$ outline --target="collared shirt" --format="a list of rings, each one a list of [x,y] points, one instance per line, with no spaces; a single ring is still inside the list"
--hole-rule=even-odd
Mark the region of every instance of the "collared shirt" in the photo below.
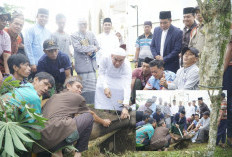
[[[163,55],[164,46],[167,34],[168,32],[168,28],[167,30],[163,30],[162,32],[161,39],[160,54],[162,57]]]
[[[64,32],[65,33],[56,32],[52,34],[51,38],[55,41],[56,41],[59,47],[59,50],[64,53],[68,55],[71,62],[71,54],[70,49],[71,43],[71,39],[70,35]]]
[[[200,54],[203,50],[203,48],[205,44],[205,37],[204,24],[199,24],[193,29],[192,30],[190,34],[190,38],[189,47],[193,47],[199,50],[199,52]]]
[[[179,107],[177,105],[172,105],[171,107],[171,111],[173,117],[177,112],[178,114]]]
[[[43,45],[44,41],[50,38],[51,37],[51,33],[44,27],[43,27],[38,24],[35,25],[27,30],[25,34],[24,47],[28,57],[31,65],[37,65],[39,60],[44,54],[43,49]]]
[[[135,47],[140,49],[139,56],[140,59],[145,59],[146,57],[153,58],[153,56],[151,52],[150,47],[152,39],[152,35],[153,36],[151,32],[150,34],[147,38],[144,33],[143,35],[142,35],[138,37],[137,41],[136,39],[136,43]]]
[[[52,60],[45,54],[42,56],[38,62],[37,72],[46,72],[52,75],[56,81],[56,83],[58,83],[63,84],[66,78],[65,74],[65,70],[71,69],[71,63],[67,54],[63,53],[60,51],[59,50],[56,60]]]
[[[197,26],[197,23],[194,21],[193,25],[189,28],[186,26],[184,27],[183,32],[182,47],[182,48],[187,47],[188,47],[190,40],[190,34],[193,28]]]
[[[97,40],[99,44],[100,49],[98,53],[97,51],[96,57],[98,65],[100,64],[100,60],[103,56],[107,56],[107,55],[111,54],[111,53],[114,49],[119,47],[120,45],[119,41],[116,35],[110,32],[111,33],[107,34],[104,32],[102,33],[101,34],[97,36]]]
[[[193,64],[192,66],[185,68],[183,67],[178,70],[176,74],[176,77],[174,81],[170,83],[168,83],[168,89],[171,89],[194,90],[198,89],[199,77],[199,69],[196,64]]]
[[[155,130],[152,125],[153,124],[147,124],[145,125],[141,128],[137,130],[136,131],[136,143],[138,144],[142,144],[145,139],[149,139],[150,140],[153,135],[155,131]]]
[[[160,80],[155,78],[154,76],[151,76],[146,85],[145,88],[152,90],[153,89],[159,90],[163,88],[160,84]],[[176,78],[176,74],[170,71],[164,71],[166,81],[169,82],[175,81],[173,80]]]
[[[156,109],[158,105],[155,103],[153,103],[149,108],[154,112],[152,114],[156,112]]]
[[[5,71],[3,57],[3,55],[1,54],[6,53],[12,54],[11,53],[11,42],[10,37],[7,32],[3,30],[1,34],[0,35],[0,70],[3,74]]]
[[[15,95],[15,99],[13,98],[12,97],[12,93],[7,93],[3,96],[6,97],[8,100],[8,96],[10,96],[10,104],[18,106],[18,107],[21,106],[21,101],[26,101],[26,104],[30,105],[28,106],[37,110],[34,112],[40,114],[42,113],[41,108],[41,100],[36,91],[31,83],[25,83],[27,84],[22,84],[18,89],[14,91]]]
[[[89,73],[94,73],[96,70],[97,66],[96,62],[96,58],[93,58],[86,53],[93,52],[94,52],[96,48],[98,49],[100,48],[96,38],[94,34],[92,32],[88,31],[84,33],[78,31],[71,35],[72,44],[74,49],[74,55],[75,65],[75,69],[78,74]]]
[[[169,106],[167,105],[165,106],[164,104],[164,115],[165,117],[170,116],[171,116],[171,110]]]
[[[157,114],[156,112],[152,115],[155,120],[156,120],[157,124],[163,119],[164,119],[164,114],[163,113]]]
[[[144,88],[147,82],[151,76],[151,72],[149,75],[145,76],[143,75],[143,71],[141,67],[139,68],[134,69],[132,75],[132,79],[139,79],[141,81],[142,85],[143,89]]]
[[[198,124],[202,124],[201,125],[199,129],[204,129],[209,130],[210,126],[210,118],[209,116],[206,120],[204,117],[202,117],[199,122]]]
[[[19,35],[12,32],[9,28],[5,28],[4,30],[9,34],[11,41],[11,54],[16,54],[18,52],[18,48],[21,43],[22,43],[22,39]]]

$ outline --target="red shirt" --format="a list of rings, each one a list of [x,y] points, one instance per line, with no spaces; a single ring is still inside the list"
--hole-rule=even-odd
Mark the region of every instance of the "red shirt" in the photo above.
[[[134,70],[132,74],[132,79],[140,79],[143,87],[144,88],[147,82],[151,76],[151,72],[149,75],[145,76],[143,74],[142,67],[134,69]]]

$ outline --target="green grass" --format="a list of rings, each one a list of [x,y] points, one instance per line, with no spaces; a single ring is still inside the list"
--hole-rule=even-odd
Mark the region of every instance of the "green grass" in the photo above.
[[[164,152],[150,151],[151,152],[146,151],[142,152],[143,151],[135,152],[127,152],[124,154],[120,156],[124,157],[129,157],[127,156],[134,157],[151,157],[155,156],[162,157],[202,157],[206,156],[205,154],[207,151],[207,144],[191,144],[187,149],[175,151],[176,150],[162,151]],[[214,157],[232,157],[232,149],[227,147],[227,148],[224,149],[220,147],[216,147],[215,153]]]
[[[100,153],[99,149],[95,148],[87,151],[84,153],[83,152],[83,157],[89,157],[93,155],[93,153],[95,157],[137,157],[202,157],[206,156],[205,154],[207,151],[207,144],[191,144],[187,149],[175,151],[176,150],[162,151],[161,152],[155,151],[136,151],[134,152],[128,151],[123,154],[115,154],[108,151],[107,150],[104,154]],[[220,147],[216,147],[215,153],[214,157],[232,157],[232,149],[228,147],[227,147],[224,149]]]

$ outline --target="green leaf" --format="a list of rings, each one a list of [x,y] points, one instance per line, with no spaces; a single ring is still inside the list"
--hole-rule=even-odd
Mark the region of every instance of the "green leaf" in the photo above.
[[[17,134],[20,139],[26,142],[35,142],[33,140],[29,138],[18,130],[19,129],[15,129],[15,133]]]
[[[2,142],[4,137],[6,126],[5,124],[2,129],[1,127],[0,136],[0,151],[2,147]]]
[[[13,91],[12,96],[15,100],[16,97],[14,92]]]
[[[24,109],[22,113],[20,114],[19,118],[19,122],[23,120],[28,113],[27,114],[27,110]]]
[[[5,78],[4,82],[8,82],[12,80],[14,78],[11,76],[7,76],[9,77]]]
[[[39,130],[44,128],[44,124],[42,123],[22,123],[21,126],[35,128],[33,129]]]
[[[41,139],[41,135],[40,132],[37,131],[32,129],[26,128],[24,128],[30,132],[29,135],[30,136],[35,140],[40,140]]]
[[[29,134],[30,132],[24,128],[18,125],[14,125],[13,127],[19,131],[24,134]]]
[[[14,156],[15,152],[14,151],[14,146],[12,141],[12,137],[9,130],[8,125],[6,125],[5,141],[4,149],[6,152],[8,154],[12,156]]]
[[[19,109],[18,107],[14,107],[14,112],[15,120],[18,121],[19,119],[19,111],[18,113]]]
[[[28,151],[27,150],[24,146],[20,139],[19,138],[16,134],[14,130],[14,127],[9,127],[12,137],[14,145],[17,149],[24,151]]]

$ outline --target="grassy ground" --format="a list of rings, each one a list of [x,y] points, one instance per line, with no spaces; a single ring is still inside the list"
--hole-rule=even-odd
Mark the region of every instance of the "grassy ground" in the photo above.
[[[206,156],[205,154],[207,151],[207,144],[191,144],[188,148],[184,150],[174,151],[170,150],[165,152],[149,151],[140,151],[134,152],[128,151],[122,154],[115,154],[108,151],[107,150],[104,154],[99,151],[99,148],[96,147],[91,150],[88,151],[83,154],[83,157],[88,157],[92,156],[99,157],[156,157],[154,156],[161,157],[202,157]],[[227,148],[224,149],[220,147],[216,147],[216,149],[214,157],[232,157],[232,149],[227,147]]]

